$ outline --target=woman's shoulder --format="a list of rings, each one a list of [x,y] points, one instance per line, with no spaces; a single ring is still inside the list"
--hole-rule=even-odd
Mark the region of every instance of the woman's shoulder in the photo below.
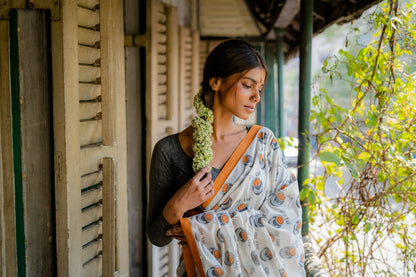
[[[271,129],[265,126],[259,125],[254,125],[248,128],[250,128],[257,127],[258,131],[256,132],[261,132],[265,134],[266,134],[271,137],[275,137],[275,135]]]
[[[173,134],[165,137],[159,140],[154,147],[153,153],[158,155],[162,155],[166,157],[170,157],[179,158],[183,156],[182,154],[187,153],[188,147],[192,147],[193,140],[192,135],[192,129],[190,130],[188,126],[188,128],[178,133]]]
[[[169,135],[165,137],[164,137],[157,142],[155,146],[162,147],[169,147],[177,138],[179,134],[180,133],[176,133],[174,134]]]
[[[153,155],[161,155],[166,156],[175,145],[176,142],[178,138],[178,133],[174,133],[176,134],[169,135],[159,140],[155,145],[153,151]]]

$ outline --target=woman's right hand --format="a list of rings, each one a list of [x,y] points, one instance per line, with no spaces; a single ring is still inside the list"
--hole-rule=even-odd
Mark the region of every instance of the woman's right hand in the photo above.
[[[208,166],[203,168],[192,178],[174,194],[172,198],[168,202],[163,211],[163,215],[169,224],[173,225],[176,224],[186,211],[190,210],[197,207],[209,199],[214,195],[214,186],[213,182],[211,178],[211,172],[207,173],[210,167]]]

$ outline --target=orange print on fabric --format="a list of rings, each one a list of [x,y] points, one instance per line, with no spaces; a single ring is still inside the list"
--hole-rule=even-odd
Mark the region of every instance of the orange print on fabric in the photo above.
[[[228,256],[228,260],[230,264],[233,264],[234,260],[232,255],[230,253]]]
[[[222,192],[224,193],[228,190],[228,186],[229,187],[227,183],[225,183],[222,188]]]
[[[216,258],[220,258],[220,251],[219,250],[215,250],[213,253],[214,257]]]
[[[248,157],[249,156],[245,155],[242,160],[243,163],[247,163],[248,161]]]
[[[242,204],[238,206],[238,210],[241,210],[245,208],[246,206],[246,204]]]
[[[215,270],[215,271],[218,276],[222,276],[224,272],[223,271],[220,267],[217,267]]]
[[[259,178],[258,178],[254,180],[253,183],[254,186],[258,186],[261,182]]]
[[[207,215],[205,216],[208,221],[211,221],[213,217],[211,213],[207,213],[209,214],[205,214]]]

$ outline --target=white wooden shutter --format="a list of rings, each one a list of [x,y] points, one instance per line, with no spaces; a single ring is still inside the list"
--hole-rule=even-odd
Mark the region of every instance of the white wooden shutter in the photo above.
[[[146,75],[147,88],[146,93],[147,141],[146,149],[147,153],[147,167],[149,173],[150,160],[153,147],[158,140],[168,135],[179,131],[179,124],[178,109],[179,105],[178,84],[178,31],[177,8],[164,4],[158,0],[152,0],[148,2],[148,19],[147,24],[149,31],[149,39],[147,47],[146,66],[147,66]],[[151,262],[151,273],[153,277],[164,276],[176,276],[176,269],[178,264],[180,251],[177,242],[172,242],[169,246],[161,248],[155,247],[149,243],[149,259]]]
[[[185,27],[179,27],[179,49],[180,47],[179,57],[179,128],[182,130],[191,124],[191,121],[195,113],[193,106],[193,96],[197,93],[200,88],[200,78],[199,65],[200,61],[199,56],[199,32]]]
[[[178,63],[178,48],[177,43],[178,37],[177,32],[178,28],[177,23],[177,11],[175,7],[170,7],[162,3],[158,0],[151,0],[149,4],[151,9],[148,25],[150,29],[150,44],[147,50],[147,80],[149,84],[147,91],[146,104],[147,109],[146,112],[149,123],[148,134],[148,142],[153,146],[158,140],[166,135],[177,131],[178,127],[178,120],[175,116],[177,113],[176,107],[178,102],[177,95],[177,89],[178,72],[176,67]]]
[[[52,39],[54,86],[54,119],[57,171],[57,234],[58,276],[128,276],[127,197],[126,170],[126,136],[124,66],[123,2],[119,0],[76,0],[62,2],[61,20],[52,24]]]
[[[103,164],[100,158],[99,148],[103,145],[102,128],[102,99],[101,76],[100,26],[99,1],[83,1],[79,0],[77,9],[78,19],[79,88],[80,106],[80,133],[81,163],[80,167],[81,177],[81,234],[82,256],[82,276],[98,276],[102,275],[102,242],[103,232],[102,228],[103,216],[102,210],[103,200]]]
[[[210,52],[219,44],[224,40],[201,40],[200,43],[199,51],[200,59],[199,57],[200,67],[200,77],[202,81],[203,75],[203,70],[205,63],[206,60]]]

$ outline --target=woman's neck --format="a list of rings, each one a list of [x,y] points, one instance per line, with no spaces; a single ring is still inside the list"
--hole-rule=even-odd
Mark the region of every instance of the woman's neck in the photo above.
[[[235,139],[237,135],[238,136],[243,134],[242,133],[247,131],[247,129],[245,126],[235,123],[232,119],[228,121],[224,121],[216,120],[214,116],[213,131],[211,138],[214,142],[221,142],[227,139]]]
[[[214,116],[213,129],[213,133],[211,138],[213,141],[220,142],[237,134],[241,133],[244,129],[243,126],[236,124],[233,120],[233,113],[229,110],[225,108],[221,101],[219,93],[215,93],[212,110],[213,110]]]

